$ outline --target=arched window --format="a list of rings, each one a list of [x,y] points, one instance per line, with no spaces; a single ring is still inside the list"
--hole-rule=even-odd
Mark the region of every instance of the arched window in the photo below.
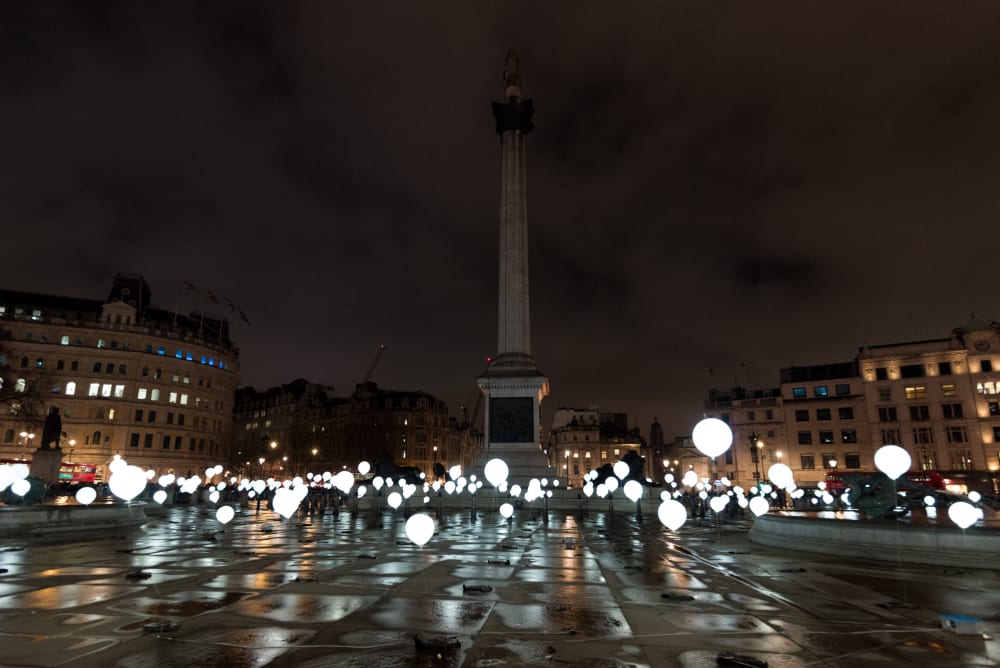
[[[28,367],[29,361],[28,356],[27,358],[26,356],[21,358],[20,365],[23,369],[24,368]]]
[[[118,371],[120,376],[121,375],[127,375],[127,369],[125,364],[119,364]]]
[[[97,348],[104,348],[105,346],[105,340],[103,339],[98,339],[97,346]]]
[[[115,370],[115,366],[114,363],[108,363],[106,366],[106,373],[111,374],[113,374]]]
[[[69,396],[75,395],[76,387],[76,383],[72,381],[66,382],[65,394]]]
[[[117,340],[112,340],[111,343],[111,347],[112,349],[116,349],[118,348],[118,344]],[[120,321],[120,317],[119,315],[119,319]]]
[[[7,429],[4,434],[4,443],[12,443],[14,439],[14,435],[15,433],[13,429]]]
[[[25,392],[26,388],[26,380],[23,378],[18,378],[15,384],[15,392],[21,393]]]
[[[157,368],[154,373],[153,378],[156,379],[160,379],[162,376],[162,370],[159,368]]]
[[[207,357],[203,355],[202,357],[201,355],[200,363],[202,364],[206,364],[207,360]]]
[[[93,445],[99,445],[101,442],[101,437],[102,435],[100,430],[94,432],[92,437],[92,441],[91,441]]]
[[[71,371],[78,371],[79,365],[78,361],[73,361],[71,364]]]
[[[189,352],[186,355],[186,360],[189,361],[193,361],[193,353]]]
[[[148,377],[150,372],[150,371],[149,367],[143,367],[142,372],[142,376],[144,377]]]
[[[93,366],[93,371],[94,373],[98,373],[100,372],[102,368],[102,364],[100,362],[96,362]]]
[[[61,359],[57,361],[57,370],[64,370],[65,366],[65,361]]]
[[[63,345],[69,345],[70,343],[70,337],[67,335],[63,335],[60,340],[60,344]]]
[[[175,354],[175,357],[178,359],[183,359],[183,354],[182,350],[178,349]]]
[[[165,355],[165,348],[161,346],[157,350],[157,354],[160,355]]]

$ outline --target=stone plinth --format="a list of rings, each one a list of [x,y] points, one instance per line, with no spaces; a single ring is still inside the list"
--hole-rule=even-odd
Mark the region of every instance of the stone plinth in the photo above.
[[[47,484],[53,484],[59,481],[59,473],[63,457],[62,450],[58,447],[52,449],[46,448],[40,448],[35,451],[32,457],[30,468],[30,475],[39,478]]]

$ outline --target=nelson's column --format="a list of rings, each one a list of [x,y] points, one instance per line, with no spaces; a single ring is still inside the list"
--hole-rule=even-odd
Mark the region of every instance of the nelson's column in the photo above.
[[[498,331],[496,356],[477,383],[485,398],[485,447],[480,456],[483,462],[498,456],[507,463],[510,471],[509,482],[525,486],[530,478],[552,477],[553,473],[540,446],[540,403],[549,392],[548,378],[538,369],[531,353],[530,338],[529,279],[525,160],[525,138],[532,129],[533,100],[522,97],[517,56],[512,50],[507,57],[504,73],[506,88],[503,102],[494,102],[492,106],[501,145],[501,174]]]

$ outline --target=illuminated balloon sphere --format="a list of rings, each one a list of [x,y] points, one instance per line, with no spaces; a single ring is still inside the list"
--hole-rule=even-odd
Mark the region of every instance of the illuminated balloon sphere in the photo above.
[[[886,445],[879,448],[874,455],[874,463],[879,470],[890,478],[895,480],[908,471],[911,465],[911,458],[908,452],[898,445]]]
[[[712,458],[718,457],[729,449],[733,440],[733,433],[728,424],[718,418],[705,418],[697,423],[692,431],[692,440],[696,448],[703,454]]]
[[[31,483],[26,479],[22,478],[15,481],[10,485],[11,492],[18,496],[24,496],[31,490]]]
[[[962,529],[966,529],[976,523],[979,518],[979,511],[972,505],[963,501],[959,501],[951,504],[948,508],[948,515],[951,520]]]
[[[116,496],[125,501],[130,501],[145,490],[147,482],[145,471],[136,466],[130,465],[125,465],[112,474],[108,482],[109,489]]]
[[[367,492],[367,488],[363,485],[358,487],[356,494],[359,499],[364,496]]]
[[[769,510],[769,504],[766,498],[758,495],[752,498],[749,502],[749,508],[756,517],[764,514]]]
[[[209,501],[213,504],[219,503],[218,502],[220,498],[220,495],[218,491],[212,491],[209,495]]]
[[[339,489],[345,493],[349,493],[355,482],[354,476],[350,471],[342,470],[335,475],[332,480],[333,484]]]
[[[968,493],[968,498],[971,503],[975,504],[981,501],[981,494],[977,491],[973,490]]]
[[[509,503],[502,503],[499,509],[499,512],[504,519],[509,519],[513,516],[514,509],[513,505]]]
[[[687,518],[687,509],[683,504],[675,500],[671,499],[661,503],[657,511],[658,517],[663,525],[672,531],[679,529],[685,522]]]
[[[226,524],[232,520],[235,515],[235,512],[231,505],[225,505],[218,508],[216,515],[217,520],[222,524]]]
[[[716,514],[721,513],[725,509],[728,504],[729,498],[728,496],[716,496],[711,498],[709,504],[712,509]]]
[[[370,463],[366,461],[361,461],[358,465],[358,470],[359,474],[363,476],[368,474],[371,468]]]
[[[96,490],[92,487],[86,486],[80,488],[76,493],[75,497],[77,502],[83,505],[90,505],[96,498]]]
[[[162,505],[166,500],[168,496],[166,490],[157,490],[153,495],[153,500],[157,503]]]
[[[488,461],[484,468],[484,474],[486,478],[494,487],[498,487],[499,485],[507,480],[509,473],[508,465],[501,459],[495,458]]]
[[[614,491],[618,489],[620,483],[618,477],[609,477],[605,482],[606,487],[609,493],[613,493]]]
[[[301,499],[297,494],[288,488],[284,487],[278,487],[275,491],[272,501],[272,505],[273,509],[286,519],[290,518],[298,509]]]
[[[685,486],[692,487],[696,485],[698,481],[698,476],[696,472],[692,470],[688,470],[684,475],[682,479],[682,482]]]
[[[629,480],[624,485],[623,489],[625,496],[633,502],[636,502],[640,500],[644,492],[642,484],[634,480]]]
[[[413,514],[406,522],[405,529],[408,538],[414,543],[419,546],[425,545],[433,535],[435,526],[434,520],[426,514],[422,513]]]
[[[629,474],[631,470],[628,464],[622,461],[617,461],[613,466],[613,472],[616,477],[620,480],[624,480]]]
[[[777,463],[768,468],[767,477],[779,488],[787,488],[794,485],[793,473],[790,467],[781,463]]]
[[[387,500],[388,505],[395,510],[399,507],[403,499],[402,495],[398,492],[394,491],[388,495]]]

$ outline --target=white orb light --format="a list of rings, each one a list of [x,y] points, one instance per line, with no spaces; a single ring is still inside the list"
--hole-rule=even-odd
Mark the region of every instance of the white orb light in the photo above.
[[[629,474],[631,469],[628,464],[622,461],[617,461],[613,466],[613,471],[615,476],[620,480],[624,480]]]
[[[157,503],[162,505],[167,499],[167,492],[164,490],[157,490],[153,495],[153,500]]]
[[[357,469],[360,475],[364,476],[368,474],[371,469],[370,463],[366,461],[361,461],[358,465]]]
[[[694,487],[698,482],[698,477],[697,473],[693,470],[688,470],[685,474],[682,479],[682,484],[689,487]]]
[[[24,497],[31,489],[31,483],[27,479],[23,478],[15,481],[10,485],[11,492],[18,496]]]
[[[970,502],[974,504],[980,502],[981,498],[981,494],[977,491],[970,491],[967,496]]]
[[[876,452],[874,456],[874,462],[877,468],[883,473],[892,479],[897,479],[907,471],[908,471],[911,465],[911,458],[908,452],[903,448],[897,445],[890,445],[881,446]]]
[[[96,490],[92,487],[86,486],[80,488],[76,493],[75,497],[77,502],[83,505],[90,505],[96,498]]]
[[[510,495],[515,498],[519,497],[522,492],[522,487],[517,484],[513,484],[510,489]]]
[[[229,523],[235,515],[235,512],[232,506],[224,505],[219,507],[216,513],[216,518],[220,523],[225,524]]]
[[[611,494],[618,489],[620,484],[618,477],[610,477],[604,482],[609,494]]]
[[[484,470],[484,474],[486,478],[494,487],[498,487],[507,480],[509,473],[508,465],[501,459],[495,458],[489,460],[485,465]]]
[[[727,507],[729,500],[729,496],[721,495],[710,498],[709,504],[712,510],[717,514],[721,513]]]
[[[749,502],[749,508],[756,517],[764,514],[769,510],[769,503],[765,497],[759,495],[753,497]]]
[[[979,518],[979,511],[972,505],[964,501],[960,501],[951,504],[948,508],[948,516],[954,523],[964,530],[976,523]]]
[[[116,496],[125,501],[129,501],[140,494],[146,487],[147,481],[145,472],[137,466],[127,465],[122,465],[117,471],[112,474],[108,482],[110,491]]]
[[[685,522],[687,518],[687,510],[683,504],[675,500],[671,499],[661,503],[657,511],[658,517],[663,525],[672,531],[679,529]]]
[[[768,477],[777,487],[786,489],[794,485],[794,480],[793,473],[790,467],[781,463],[776,463],[769,467],[767,474]]]
[[[712,458],[718,457],[729,449],[733,440],[732,429],[723,421],[716,418],[705,418],[697,423],[692,431],[692,440],[696,448],[703,454]]]
[[[642,484],[635,480],[629,480],[624,485],[623,489],[625,496],[633,502],[638,502],[642,497],[644,491]]]
[[[345,493],[349,493],[353,486],[355,481],[354,476],[350,471],[342,470],[335,475],[332,480],[334,486]]]
[[[403,499],[402,495],[398,492],[394,491],[388,495],[387,500],[388,505],[395,510],[399,507]]]
[[[405,530],[408,538],[415,544],[419,546],[425,545],[433,535],[435,526],[434,520],[425,513],[418,513],[413,515],[406,521]]]
[[[272,505],[273,509],[286,519],[290,518],[296,511],[300,503],[301,499],[296,492],[286,487],[278,487],[275,491],[272,501]]]
[[[364,497],[367,492],[367,487],[363,485],[359,486],[358,487],[356,493],[358,498],[361,499],[360,498]]]
[[[509,503],[504,503],[500,505],[499,511],[500,515],[505,519],[509,519],[512,517],[514,510],[513,505]]]

